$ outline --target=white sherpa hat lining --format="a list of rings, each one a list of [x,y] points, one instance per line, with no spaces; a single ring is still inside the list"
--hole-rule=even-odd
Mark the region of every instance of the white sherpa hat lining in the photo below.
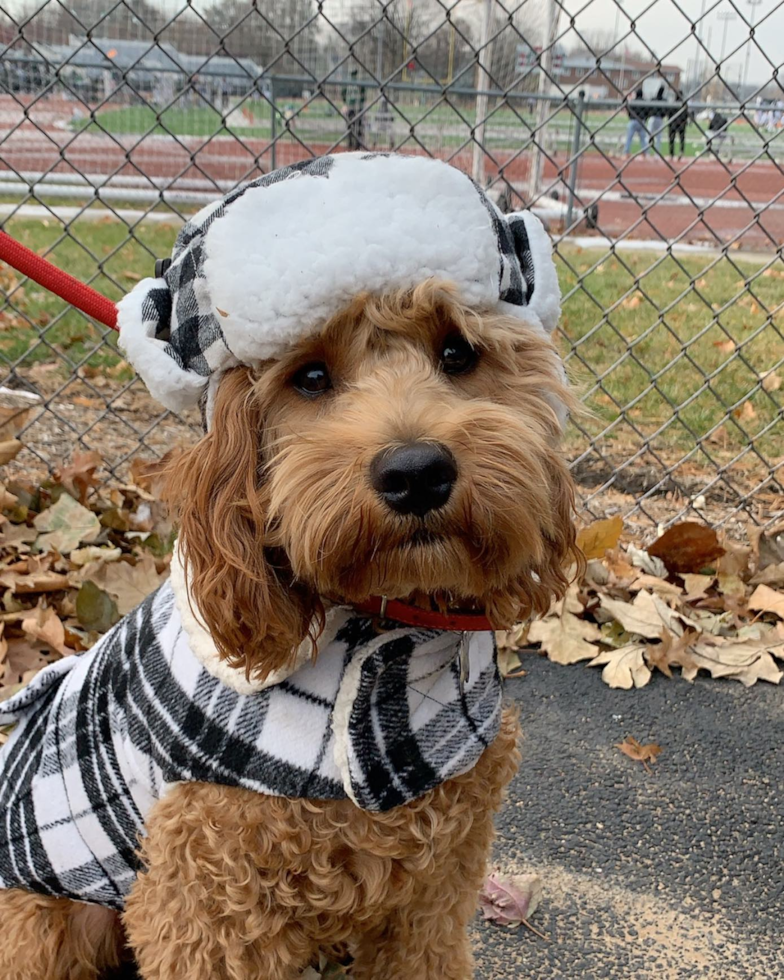
[[[347,153],[323,157],[267,174],[203,209],[184,226],[174,247],[171,264],[161,277],[142,280],[119,304],[120,345],[154,397],[176,412],[200,403],[209,382],[233,366],[279,357],[297,341],[314,333],[357,294],[411,286],[433,277],[453,282],[465,303],[483,309],[499,308],[522,319],[529,327],[551,333],[559,317],[560,297],[549,238],[537,218],[527,211],[504,216],[467,175],[443,162],[424,157],[389,154]]]

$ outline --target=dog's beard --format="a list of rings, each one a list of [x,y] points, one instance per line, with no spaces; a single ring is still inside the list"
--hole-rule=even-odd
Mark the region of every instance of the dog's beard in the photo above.
[[[513,413],[491,406],[473,406],[444,424],[436,435],[454,451],[460,474],[447,505],[420,517],[394,514],[373,491],[367,478],[367,462],[380,447],[368,446],[342,459],[334,447],[342,445],[337,433],[322,433],[320,439],[293,442],[277,454],[270,474],[271,516],[268,541],[286,552],[294,576],[322,595],[339,601],[360,602],[375,594],[401,598],[425,594],[457,606],[482,606],[501,623],[546,608],[554,591],[560,591],[563,575],[560,565],[571,533],[569,484],[565,469],[542,432]]]

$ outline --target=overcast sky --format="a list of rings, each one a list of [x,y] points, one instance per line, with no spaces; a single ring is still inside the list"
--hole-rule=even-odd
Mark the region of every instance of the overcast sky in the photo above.
[[[691,32],[691,21],[699,21],[699,34],[716,62],[721,57],[723,45],[728,63],[724,75],[733,84],[743,77],[750,28],[740,17],[754,18],[759,27],[751,52],[748,79],[760,85],[771,79],[773,70],[784,62],[784,0],[758,0],[753,9],[748,0],[623,0],[620,16],[615,0],[561,0],[560,31],[563,47],[572,47],[579,38],[569,29],[568,18],[573,15],[577,31],[615,37],[616,23],[621,34],[629,31],[630,20],[635,20],[637,37],[629,37],[628,46],[639,51],[647,45],[657,57],[688,70],[698,57],[705,58]],[[519,11],[518,20],[523,33],[529,10],[532,24],[541,25],[545,19],[548,0],[492,0],[496,10]],[[375,13],[390,5],[390,0],[321,0],[325,15],[338,19],[369,9]],[[450,6],[454,13],[478,23],[486,0],[440,0],[441,8]],[[184,8],[188,0],[149,0],[170,12]],[[440,11],[431,0],[391,0],[403,9],[409,2],[429,4],[427,9]],[[28,5],[26,0],[0,0],[11,11]],[[202,11],[209,6],[210,0],[191,0]],[[106,0],[107,10],[116,0]],[[721,19],[724,13],[735,19]]]
[[[720,58],[726,29],[725,57],[729,63],[725,75],[730,81],[737,81],[739,71],[743,72],[748,47],[749,27],[741,18],[741,13],[748,20],[753,16],[760,25],[752,47],[748,80],[761,84],[772,77],[773,65],[781,66],[784,61],[784,0],[762,0],[754,8],[742,0],[700,0],[624,0],[619,22],[619,31],[629,31],[629,20],[635,20],[637,33],[659,57],[687,68],[698,56],[697,42],[691,35],[691,22],[699,20],[704,7],[706,15],[700,21],[700,35],[716,61]],[[576,28],[581,31],[606,31],[612,34],[615,30],[617,6],[614,0],[563,0],[563,8],[576,18]],[[638,49],[643,46],[633,37],[628,43]],[[568,26],[567,17],[561,14],[561,29]],[[724,13],[732,15],[734,19],[721,19]]]

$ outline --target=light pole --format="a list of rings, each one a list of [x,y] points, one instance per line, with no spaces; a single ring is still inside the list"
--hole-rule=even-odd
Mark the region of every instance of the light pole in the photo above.
[[[744,96],[746,85],[747,87],[751,52],[753,42],[752,33],[755,22],[755,9],[763,0],[745,0],[751,9],[750,18],[750,24],[751,24],[748,44],[746,52],[745,63],[743,75],[743,80]]]
[[[472,159],[472,176],[474,180],[480,187],[484,187],[485,181],[485,159],[484,154],[485,118],[487,114],[488,98],[487,93],[490,83],[490,78],[488,72],[489,48],[493,0],[485,0],[482,22],[480,45],[478,55],[477,86],[477,93],[475,107],[474,140]]]
[[[695,74],[696,79],[701,89],[702,85],[704,72],[703,65],[707,60],[707,54],[701,42],[702,41],[705,23],[705,16],[706,0],[702,0],[701,10],[698,28],[696,32],[696,51]]]
[[[718,13],[718,18],[724,22],[724,26],[722,36],[722,40],[720,62],[723,65],[726,47],[727,33],[729,22],[735,20],[736,16],[735,12],[729,11],[721,12]]]
[[[547,0],[547,10],[546,29],[543,48],[540,54],[540,59],[537,112],[534,134],[531,168],[529,173],[528,204],[532,204],[538,197],[543,168],[543,155],[540,143],[544,138],[544,130],[552,105],[543,97],[550,93],[553,59],[553,52],[558,30],[558,24],[561,8],[554,0]]]
[[[616,47],[620,41],[620,16],[623,0],[616,0],[616,10],[614,36]],[[625,71],[626,48],[625,43],[621,53],[621,65],[619,81],[617,88],[623,98],[624,92],[623,86]]]

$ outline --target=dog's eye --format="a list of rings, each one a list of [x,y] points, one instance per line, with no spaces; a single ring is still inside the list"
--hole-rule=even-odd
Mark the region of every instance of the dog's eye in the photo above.
[[[448,335],[444,342],[441,353],[441,366],[445,373],[455,375],[466,373],[473,368],[479,357],[478,351],[459,333],[455,332]]]
[[[332,389],[332,382],[326,365],[322,362],[311,362],[300,368],[293,376],[292,383],[295,388],[302,393],[309,396],[317,395]]]

